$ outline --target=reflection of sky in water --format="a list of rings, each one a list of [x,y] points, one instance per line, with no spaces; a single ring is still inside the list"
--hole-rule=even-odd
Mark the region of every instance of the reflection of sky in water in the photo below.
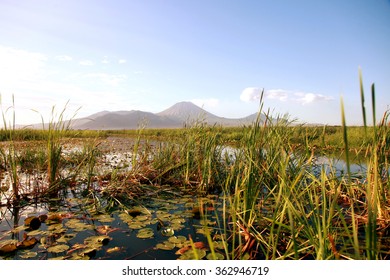
[[[315,162],[314,162],[316,166],[314,169],[315,172],[320,172],[322,168],[324,168],[327,174],[333,171],[335,171],[336,176],[341,176],[347,174],[348,171],[346,162],[344,160],[326,157],[324,156],[320,156],[316,158]],[[349,165],[351,174],[357,176],[362,176],[367,173],[367,168],[366,164],[351,164]]]

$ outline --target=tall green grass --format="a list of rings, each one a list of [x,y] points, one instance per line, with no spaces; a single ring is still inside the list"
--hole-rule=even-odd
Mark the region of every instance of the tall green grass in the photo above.
[[[20,199],[19,188],[19,179],[17,161],[17,154],[15,146],[12,140],[14,136],[15,130],[15,105],[14,96],[12,96],[12,106],[11,106],[4,110],[2,104],[1,95],[0,97],[0,104],[2,109],[3,129],[5,133],[11,141],[7,147],[7,148],[0,150],[2,155],[4,164],[4,168],[10,172],[11,176],[12,191],[13,197],[12,199],[13,203],[18,204]],[[12,120],[9,124],[7,121],[7,114],[10,110],[12,114]]]

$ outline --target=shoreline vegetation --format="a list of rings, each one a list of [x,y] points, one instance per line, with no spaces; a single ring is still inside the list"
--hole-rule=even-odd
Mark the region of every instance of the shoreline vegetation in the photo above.
[[[317,152],[324,155],[332,156],[332,153],[337,153],[345,149],[343,137],[343,127],[334,125],[330,126],[327,125],[321,126],[290,125],[285,127],[289,134],[288,142],[298,149],[313,149]],[[62,139],[66,140],[75,141],[85,139],[103,139],[109,137],[126,137],[135,138],[140,137],[146,139],[158,141],[174,141],[188,135],[190,129],[182,128],[165,128],[158,129],[156,128],[150,129],[146,127],[141,129],[127,130],[74,130],[69,128],[61,133]],[[374,127],[354,126],[348,126],[348,133],[349,153],[358,155],[362,153],[366,154],[371,152],[369,148],[373,143]],[[20,128],[14,130],[11,137],[8,130],[0,127],[0,146],[2,142],[13,141],[18,142],[29,141],[33,142],[46,141],[48,138],[47,130],[40,129]],[[229,146],[235,147],[239,147],[243,140],[246,132],[251,127],[226,127],[205,125],[209,131],[214,130],[223,143]]]
[[[342,127],[316,127],[294,126],[284,118],[276,122],[269,116],[262,122],[259,117],[251,126],[236,128],[226,128],[204,125],[200,120],[182,129],[149,129],[143,128],[133,131],[73,131],[53,121],[50,130],[13,129],[6,125],[0,132],[0,161],[2,176],[8,176],[8,185],[2,185],[0,195],[6,203],[2,207],[20,208],[22,204],[60,198],[69,190],[83,189],[81,193],[88,199],[89,208],[97,212],[111,213],[119,210],[123,216],[153,215],[146,207],[134,211],[134,204],[141,208],[140,199],[143,192],[158,194],[160,189],[181,197],[188,195],[198,198],[197,206],[190,211],[201,221],[205,242],[196,242],[190,236],[173,239],[188,240],[184,247],[192,260],[206,257],[210,259],[390,259],[390,164],[390,111],[386,112],[380,122],[376,122],[374,105],[373,126],[351,127],[346,125],[343,104],[341,99]],[[113,137],[129,137],[133,139],[132,145],[127,147],[131,154],[128,164],[130,168],[99,171],[99,159],[111,149],[103,141]],[[334,156],[345,161],[348,171],[341,176],[333,166],[320,166],[314,161],[318,155]],[[20,248],[18,244],[28,243],[30,248],[35,246],[34,240],[26,235],[23,239],[0,244],[0,253],[4,255],[11,254]],[[34,182],[33,189],[26,187],[19,174],[23,172],[40,172],[40,179]],[[358,161],[366,166],[364,174],[354,175],[350,169],[352,154],[357,155]],[[73,152],[65,152],[65,144],[73,141],[80,143],[82,147]],[[156,250],[174,249],[176,242],[156,245]],[[143,228],[138,231],[139,236],[153,236],[153,229]],[[167,221],[161,218],[157,210],[157,228],[166,227]],[[362,106],[365,125],[366,120],[363,88],[361,88]],[[99,238],[105,242],[110,239],[109,231],[105,231]],[[218,200],[204,199],[209,195],[218,196]],[[374,104],[375,90],[372,85],[372,99]],[[48,246],[43,249],[49,252],[52,247]],[[85,208],[87,202],[82,202],[80,206]],[[58,233],[54,239],[63,236]],[[227,147],[234,148],[226,152]]]

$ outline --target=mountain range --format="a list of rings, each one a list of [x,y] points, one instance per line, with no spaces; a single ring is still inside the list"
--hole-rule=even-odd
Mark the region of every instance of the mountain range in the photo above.
[[[238,118],[236,119],[220,117],[213,114],[190,102],[179,102],[165,110],[158,113],[153,113],[135,110],[127,111],[102,111],[84,118],[80,118],[72,120],[71,129],[88,130],[111,130],[132,129],[136,129],[144,125],[147,128],[181,128],[188,124],[199,121],[212,125],[231,126],[237,126],[248,125],[254,122],[258,114],[256,113],[243,118]]]

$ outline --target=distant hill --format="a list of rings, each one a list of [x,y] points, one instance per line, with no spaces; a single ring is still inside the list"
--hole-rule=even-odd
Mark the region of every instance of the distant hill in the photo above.
[[[197,121],[209,124],[209,125],[236,126],[248,125],[254,122],[258,114],[253,114],[243,118],[239,118],[235,119],[219,117],[209,112],[190,102],[180,102],[175,104],[167,109],[155,114],[153,113],[135,110],[127,111],[102,111],[84,118],[73,119],[71,123],[71,129],[89,130],[111,130],[132,129],[136,129],[142,126],[149,128],[179,128],[183,127],[187,124],[191,124]],[[42,128],[42,124],[38,125],[33,125],[29,127]]]

